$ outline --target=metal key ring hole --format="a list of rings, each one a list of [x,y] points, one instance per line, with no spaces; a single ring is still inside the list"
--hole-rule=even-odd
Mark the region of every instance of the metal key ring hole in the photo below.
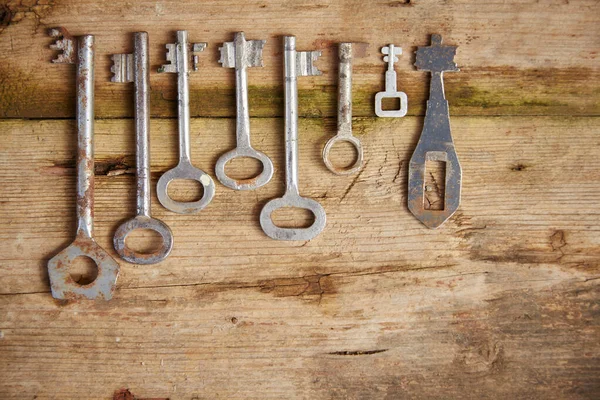
[[[139,264],[154,264],[163,260],[170,254],[173,244],[173,236],[169,227],[160,220],[145,216],[138,216],[127,221],[120,225],[115,234],[113,241],[115,249],[120,256],[127,262]],[[151,251],[137,251],[128,246],[127,242],[127,238],[133,231],[144,229],[158,233],[162,240],[160,247]]]
[[[360,142],[355,136],[341,136],[337,135],[329,139],[323,150],[323,157],[325,164],[330,171],[338,175],[349,175],[354,173],[361,169],[363,165],[363,150]],[[341,167],[336,166],[331,162],[330,153],[334,146],[340,142],[347,142],[354,146],[355,154],[354,163],[349,166]]]
[[[324,228],[326,224],[326,216],[324,208],[316,201],[296,195],[284,195],[284,197],[274,199],[268,202],[263,208],[260,215],[260,223],[265,234],[273,239],[280,240],[310,240],[317,236]],[[272,215],[276,210],[287,207],[302,208],[311,211],[314,217],[314,222],[309,227],[303,228],[288,228],[280,227],[274,224],[272,219]]]
[[[77,284],[81,286],[88,285],[92,283],[97,279],[98,275],[98,267],[96,263],[93,259],[86,255],[81,255],[74,258],[69,268],[69,273],[72,280]]]
[[[157,184],[157,196],[159,201],[163,206],[171,211],[181,214],[189,214],[198,212],[207,206],[214,196],[215,190],[215,186],[211,177],[201,170],[189,164],[181,164],[176,167],[164,173],[160,178]],[[201,184],[203,188],[203,194],[201,199],[197,201],[187,202],[176,201],[171,198],[168,193],[168,186],[174,181],[181,179],[195,180]]]
[[[237,148],[224,154],[219,158],[215,167],[215,173],[219,181],[225,186],[235,190],[252,190],[261,187],[271,180],[273,173],[273,164],[267,155],[251,148],[241,149]],[[226,165],[237,158],[248,158],[258,160],[262,166],[262,170],[259,174],[249,178],[243,179],[235,179],[228,176],[225,171]]]
[[[90,299],[103,298],[107,300],[111,299],[114,291],[119,271],[119,266],[115,260],[91,238],[87,237],[78,236],[71,244],[51,259],[48,263],[48,271],[53,298],[64,299],[74,299],[85,298]],[[95,263],[97,272],[96,278],[92,281],[88,283],[77,283],[71,273],[71,267],[78,257],[88,257]]]

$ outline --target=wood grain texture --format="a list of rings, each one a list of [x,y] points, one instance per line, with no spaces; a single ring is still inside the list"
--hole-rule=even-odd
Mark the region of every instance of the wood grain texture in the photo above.
[[[111,399],[116,389],[129,388],[138,398],[201,399],[600,399],[600,118],[600,17],[597,0],[403,1],[325,0],[176,1],[0,0],[0,399]],[[198,73],[191,75],[192,162],[213,176],[217,157],[234,146],[234,73],[217,64],[219,43],[231,40],[235,31],[244,30],[248,39],[267,39],[263,68],[249,69],[252,144],[271,157],[276,167],[273,181],[256,192],[234,192],[217,183],[216,198],[203,212],[193,216],[174,215],[160,206],[153,192],[153,214],[172,227],[176,240],[172,255],[160,265],[144,266],[123,263],[115,297],[111,302],[58,301],[51,297],[45,263],[74,237],[75,174],[74,68],[52,64],[47,27],[65,26],[74,34],[96,34],[96,239],[113,257],[112,236],[119,223],[135,213],[132,85],[109,83],[110,54],[131,51],[131,32],[145,30],[150,34],[152,71],[164,61],[164,44],[173,41],[175,29],[188,29],[191,40],[209,42]],[[406,208],[407,166],[422,126],[429,76],[413,69],[415,47],[427,44],[431,33],[442,33],[445,43],[459,45],[456,60],[462,72],[445,75],[454,139],[463,170],[463,196],[460,210],[437,231],[426,230]],[[299,50],[323,50],[319,66],[325,75],[300,79],[300,194],[316,199],[326,208],[328,223],[323,233],[309,242],[277,242],[266,237],[257,220],[265,202],[283,193],[283,125],[281,35],[296,34]],[[365,168],[358,175],[335,177],[322,165],[321,148],[336,130],[336,42],[361,41],[371,43],[367,57],[356,60],[354,68],[354,131],[365,147]],[[177,156],[176,77],[152,72],[152,182],[175,164]],[[383,89],[385,67],[378,49],[389,42],[405,48],[397,66],[399,88],[409,94],[409,116],[401,119],[373,119],[374,93]],[[280,224],[306,223],[305,214],[278,215]],[[182,184],[172,194],[189,199],[197,190]],[[434,204],[441,196],[434,181],[425,195]],[[244,175],[255,165],[234,164],[230,173]],[[334,153],[342,161],[352,157],[349,148]],[[151,237],[133,238],[138,245],[149,244]]]
[[[192,116],[234,117],[234,72],[218,65],[218,48],[222,42],[232,40],[232,32],[244,30],[249,39],[267,39],[263,67],[249,69],[250,112],[254,117],[282,116],[282,34],[296,34],[298,50],[323,50],[323,56],[319,64],[324,76],[301,79],[299,86],[301,116],[334,116],[337,75],[335,43],[342,41],[363,41],[371,44],[368,56],[354,62],[354,116],[374,116],[374,93],[383,90],[385,65],[379,52],[381,46],[392,42],[405,49],[397,65],[399,89],[408,93],[410,115],[422,115],[427,94],[428,75],[413,68],[416,46],[428,45],[430,33],[441,33],[446,43],[458,46],[457,62],[462,71],[446,75],[446,93],[457,115],[598,115],[600,111],[600,70],[598,62],[600,27],[596,0],[522,0],[477,2],[424,0],[367,2],[360,0],[315,2],[311,0],[226,2],[221,0],[164,2],[146,1],[125,2],[69,1],[8,1],[4,7],[0,43],[0,117],[50,118],[74,116],[73,66],[52,65],[46,28],[63,25],[76,34],[96,34],[96,115],[101,118],[132,117],[133,111],[130,99],[131,85],[110,83],[110,54],[131,51],[131,31],[146,30],[150,33],[152,71],[164,63],[165,43],[173,42],[175,29],[188,29],[191,41],[209,42],[209,48],[200,55],[201,69],[190,78]],[[151,115],[163,117],[176,117],[176,89],[174,75],[152,73]]]
[[[600,167],[596,162],[599,139],[596,118],[536,117],[491,118],[457,117],[451,120],[464,175],[464,196],[460,211],[438,231],[427,230],[406,210],[406,168],[423,120],[412,116],[399,120],[359,118],[354,127],[366,147],[368,164],[360,175],[343,178],[332,176],[320,161],[320,149],[335,127],[335,120],[302,119],[300,125],[300,193],[319,199],[329,215],[326,230],[311,242],[292,243],[269,240],[256,221],[262,203],[282,192],[282,124],[280,119],[252,119],[253,143],[272,157],[276,167],[274,181],[258,191],[238,193],[219,185],[212,204],[196,217],[169,214],[154,200],[154,214],[169,224],[176,235],[172,257],[156,266],[123,265],[117,291],[112,302],[61,302],[50,298],[44,262],[73,238],[73,123],[69,121],[0,121],[1,199],[0,338],[0,392],[3,398],[109,398],[114,390],[128,386],[137,396],[180,398],[464,398],[593,399],[597,393],[600,368],[599,322],[600,274]],[[124,169],[133,162],[132,122],[127,120],[97,121],[96,234],[99,243],[113,254],[110,236],[120,220],[134,213],[132,175],[108,175],[112,164]],[[233,120],[200,118],[192,120],[193,163],[211,172],[219,154],[233,145]],[[152,120],[153,181],[176,161],[176,121]]]

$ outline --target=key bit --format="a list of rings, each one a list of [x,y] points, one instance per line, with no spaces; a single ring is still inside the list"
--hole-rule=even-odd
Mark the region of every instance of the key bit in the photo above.
[[[298,76],[317,76],[323,74],[314,63],[322,55],[322,51],[304,51],[302,52],[296,52],[296,72]]]
[[[425,225],[430,228],[437,228],[453,215],[459,206],[461,194],[462,170],[455,149],[451,133],[448,103],[444,96],[443,73],[447,71],[455,72],[459,70],[453,60],[456,53],[457,46],[443,46],[441,35],[435,34],[431,36],[431,46],[419,47],[416,53],[416,59],[415,66],[420,70],[431,72],[430,91],[430,96],[428,101],[423,129],[418,143],[409,163],[408,198],[408,206],[411,212]],[[433,210],[425,209],[424,202],[424,192],[426,168],[426,161],[441,161],[446,163],[445,190],[444,206],[443,210]]]
[[[407,114],[408,103],[406,93],[397,91],[397,76],[394,67],[394,63],[398,61],[397,55],[402,55],[402,48],[391,44],[382,48],[381,51],[385,55],[383,60],[388,63],[388,68],[385,74],[385,92],[377,92],[375,99],[375,112],[378,117],[403,117]],[[382,100],[385,98],[398,98],[400,101],[400,108],[397,110],[382,110]]]
[[[74,49],[75,43],[75,38],[68,32],[66,28],[62,27],[57,27],[48,29],[48,35],[51,37],[56,39],[54,43],[49,46],[51,50],[57,50],[61,52],[51,61],[54,63],[64,63],[73,64],[75,63],[76,55]]]
[[[224,68],[231,68],[263,67],[263,62],[262,55],[266,40],[246,40],[243,32],[236,32],[234,42],[225,42],[222,47],[219,48],[220,54],[219,64],[220,62]],[[236,51],[236,45],[239,41],[239,47],[241,51]],[[239,55],[239,62],[236,61],[236,55]]]
[[[113,62],[113,64],[110,69],[112,74],[111,82],[125,83],[129,82],[133,82],[134,78],[134,66],[133,53],[127,54],[115,54],[111,57]]]
[[[204,51],[208,44],[203,42],[199,43],[187,43],[187,31],[177,31],[178,43],[170,43],[165,45],[166,49],[166,59],[167,63],[162,65],[158,70],[159,73],[178,73],[179,69],[183,68],[183,65],[180,65],[177,56],[178,52],[182,52],[181,46],[187,46],[190,50],[191,57],[189,61],[191,62],[193,71],[198,71],[199,57],[194,53],[199,53]],[[180,32],[185,32],[185,35],[181,35]],[[180,50],[177,50],[179,46]]]

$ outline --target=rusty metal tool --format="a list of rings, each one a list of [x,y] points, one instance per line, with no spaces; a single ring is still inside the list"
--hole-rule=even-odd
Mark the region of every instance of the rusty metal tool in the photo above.
[[[460,204],[462,171],[455,149],[451,133],[448,103],[444,96],[443,73],[447,71],[454,72],[459,70],[453,60],[456,53],[456,46],[443,46],[441,35],[435,34],[431,36],[431,46],[419,47],[416,53],[416,59],[415,66],[420,70],[431,71],[430,92],[423,129],[418,143],[409,163],[408,194],[408,206],[411,212],[426,226],[430,228],[437,228],[455,213]],[[426,168],[426,161],[441,161],[446,163],[445,189],[444,210],[427,210],[424,206],[424,191]]]
[[[353,58],[362,55],[367,46],[367,43],[355,43],[362,49],[356,54],[353,48],[353,43],[340,43],[338,49],[339,64],[338,79],[338,111],[337,134],[328,140],[323,150],[323,160],[328,169],[335,174],[340,175],[350,175],[360,170],[363,165],[363,149],[360,140],[352,135],[352,62]],[[351,143],[355,148],[357,153],[355,163],[347,168],[342,168],[334,166],[330,159],[330,152],[333,146],[340,141],[345,141]]]
[[[378,117],[403,117],[407,114],[408,104],[407,95],[403,92],[399,92],[397,89],[397,76],[394,67],[394,63],[398,61],[397,55],[402,55],[402,48],[391,44],[382,48],[381,52],[385,54],[384,61],[388,63],[388,68],[385,74],[385,91],[377,93],[375,99],[375,112]],[[400,102],[400,108],[397,110],[382,110],[382,100],[385,98],[398,98]]]
[[[218,159],[215,168],[215,173],[219,181],[224,185],[235,190],[251,190],[259,188],[269,182],[273,174],[273,164],[267,155],[254,149],[250,143],[250,131],[248,98],[247,75],[246,68],[251,67],[263,67],[262,50],[267,40],[246,40],[243,32],[236,32],[233,42],[225,42],[220,49],[221,56],[219,62],[226,68],[235,68],[236,80],[236,148],[225,153]],[[262,171],[258,176],[247,179],[239,180],[230,178],[225,171],[225,165],[237,157],[245,157],[254,158],[262,163]]]
[[[198,212],[207,206],[213,198],[215,191],[214,181],[208,174],[191,164],[190,151],[190,123],[189,100],[189,78],[190,46],[187,31],[177,31],[177,42],[166,45],[167,51],[166,58],[168,62],[161,67],[158,72],[177,73],[178,79],[178,119],[179,141],[179,161],[176,167],[165,172],[160,178],[157,184],[157,194],[159,202],[166,208],[174,212],[182,214],[189,214]],[[181,202],[171,199],[168,193],[168,187],[171,182],[178,179],[185,179],[198,181],[203,187],[203,194],[201,199],[193,202]],[[202,52],[206,47],[207,43],[192,43],[191,48],[191,53]],[[194,54],[191,58],[193,71],[197,71],[198,56]]]
[[[284,36],[284,42],[285,118],[285,142],[286,190],[283,197],[270,200],[263,208],[260,215],[260,223],[263,230],[269,237],[278,240],[310,240],[319,234],[324,228],[326,224],[326,214],[322,206],[316,201],[299,195],[298,184],[298,105],[297,76],[321,75],[321,73],[314,65],[314,61],[321,55],[321,51],[296,52],[294,36]],[[272,213],[276,210],[284,207],[294,207],[307,209],[314,214],[314,222],[309,228],[284,228],[276,226],[272,220]]]
[[[123,259],[131,263],[144,264],[154,264],[163,260],[170,254],[173,244],[173,236],[169,227],[163,222],[151,216],[150,148],[149,137],[150,114],[149,95],[149,41],[147,32],[135,32],[134,37],[134,52],[127,54],[116,54],[112,56],[113,65],[110,69],[113,73],[112,82],[133,82],[135,95],[134,99],[135,107],[134,115],[136,131],[136,158],[137,202],[137,215],[121,224],[116,231],[113,240],[115,249]],[[129,248],[126,243],[127,236],[136,229],[149,229],[158,233],[162,238],[162,246],[154,252],[148,253],[142,253]]]
[[[77,228],[75,241],[47,262],[52,295],[56,299],[111,299],[114,292],[119,271],[119,264],[103,249],[97,244],[93,237],[94,195],[94,145],[93,141],[94,131],[94,36],[90,35],[72,37],[65,28],[51,28],[48,34],[56,40],[49,48],[62,51],[52,62],[57,63],[76,64],[76,113],[78,142],[77,161]],[[79,256],[87,257],[94,261],[98,269],[97,278],[89,284],[81,285],[74,281],[69,272],[70,267],[74,260]]]

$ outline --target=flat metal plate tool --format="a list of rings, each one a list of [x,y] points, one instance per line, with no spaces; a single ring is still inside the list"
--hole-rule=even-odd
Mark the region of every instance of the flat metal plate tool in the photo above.
[[[316,201],[299,195],[298,182],[298,101],[297,76],[321,75],[313,62],[321,55],[321,51],[297,52],[295,45],[295,36],[284,36],[284,42],[285,116],[285,146],[286,190],[283,197],[270,200],[263,208],[260,215],[260,223],[263,230],[269,237],[278,240],[310,240],[319,234],[324,228],[326,224],[326,216],[324,208]],[[309,228],[285,228],[276,226],[272,220],[272,213],[276,210],[285,207],[294,207],[307,209],[314,214],[314,222]]]
[[[94,36],[88,35],[73,37],[63,28],[51,28],[48,34],[57,40],[50,48],[62,51],[52,62],[57,63],[76,64],[76,111],[78,144],[76,160],[77,182],[76,206],[77,216],[77,228],[75,241],[47,262],[52,296],[58,299],[111,299],[114,292],[119,271],[119,264],[103,249],[97,244],[93,237],[94,193]],[[69,270],[75,259],[81,256],[91,258],[98,268],[96,279],[90,283],[82,285],[74,281],[70,274]]]
[[[416,53],[416,59],[415,66],[420,70],[431,71],[430,92],[423,129],[418,143],[409,164],[408,193],[408,206],[411,212],[426,226],[430,228],[437,228],[450,218],[459,207],[461,195],[462,170],[455,149],[451,133],[448,103],[444,96],[443,75],[445,71],[455,72],[459,70],[453,60],[456,53],[457,46],[443,46],[441,35],[435,34],[431,38],[431,46],[419,47]],[[435,210],[425,209],[424,193],[425,187],[426,161],[444,161],[446,165],[444,210]]]
[[[135,32],[134,37],[134,52],[127,54],[116,54],[112,56],[113,62],[111,69],[113,73],[112,82],[134,82],[134,94],[135,111],[134,116],[136,132],[136,169],[137,215],[121,224],[116,231],[113,240],[115,249],[123,259],[131,263],[144,264],[155,264],[165,259],[170,253],[173,246],[173,236],[170,228],[163,222],[151,216],[150,148],[149,128],[150,124],[149,55],[149,41],[147,32]],[[162,237],[162,246],[155,251],[147,253],[139,252],[127,246],[126,241],[127,236],[136,229],[148,229],[156,232]]]

